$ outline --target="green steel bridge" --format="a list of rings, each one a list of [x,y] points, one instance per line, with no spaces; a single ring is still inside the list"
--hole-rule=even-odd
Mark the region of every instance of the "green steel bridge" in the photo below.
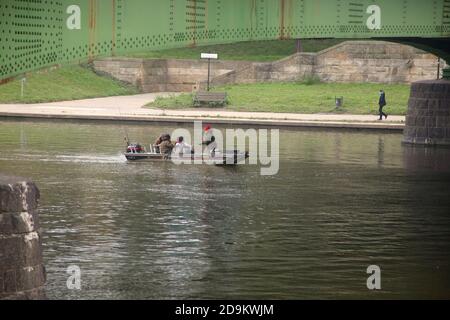
[[[145,50],[182,47],[209,44],[218,44],[254,40],[327,38],[378,39],[409,44],[433,53],[450,62],[450,0],[69,0],[0,0],[0,81],[37,69],[50,66],[81,61],[99,56],[110,56]]]

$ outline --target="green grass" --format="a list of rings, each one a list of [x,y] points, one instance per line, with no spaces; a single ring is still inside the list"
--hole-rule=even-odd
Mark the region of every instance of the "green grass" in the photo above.
[[[134,94],[138,93],[137,89],[131,86],[123,84],[115,80],[97,75],[90,68],[79,66],[66,66],[64,67],[31,73],[27,78],[24,97],[21,99],[21,87],[19,79],[0,86],[0,103],[32,103],[56,101],[82,99],[87,98]]]
[[[160,58],[183,59],[199,59],[201,52],[209,52],[218,53],[221,60],[252,61],[275,61],[296,53],[296,40],[275,40],[273,41],[255,41],[218,45],[203,46],[184,48],[171,49],[158,51],[150,51],[128,54],[127,57],[144,58]],[[335,39],[327,39],[323,40],[302,40],[303,52],[317,52],[343,42],[343,40]]]
[[[307,114],[318,113],[378,114],[378,91],[383,88],[386,92],[388,105],[385,110],[390,114],[397,115],[406,115],[410,86],[401,84],[390,85],[349,83],[351,84],[319,83],[309,81],[294,83],[265,83],[232,85],[215,88],[214,91],[226,91],[228,95],[228,105],[225,109],[235,111],[307,113]],[[150,108],[173,109],[192,108],[192,94],[184,94],[176,97],[161,98],[148,105]],[[338,110],[335,106],[335,97],[344,97],[344,106]]]

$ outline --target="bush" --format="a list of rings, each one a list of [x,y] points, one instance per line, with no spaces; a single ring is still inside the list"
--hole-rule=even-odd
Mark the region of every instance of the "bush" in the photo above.
[[[322,83],[321,79],[316,75],[307,75],[305,76],[304,76],[301,82],[301,84],[308,85],[314,85]]]

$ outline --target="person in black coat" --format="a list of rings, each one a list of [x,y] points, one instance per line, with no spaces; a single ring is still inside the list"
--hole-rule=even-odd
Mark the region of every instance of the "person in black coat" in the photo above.
[[[379,107],[379,112],[380,116],[379,120],[383,120],[383,116],[384,116],[386,120],[388,116],[387,114],[383,112],[383,108],[387,105],[385,92],[382,90],[380,90]]]

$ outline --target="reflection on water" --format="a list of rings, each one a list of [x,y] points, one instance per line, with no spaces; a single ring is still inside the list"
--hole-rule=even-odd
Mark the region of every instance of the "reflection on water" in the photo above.
[[[404,148],[404,165],[407,170],[412,171],[433,171],[437,173],[442,172],[446,172],[450,171],[450,148],[429,148],[417,146],[406,145]]]
[[[281,131],[280,172],[277,176],[262,177],[257,166],[226,168],[206,166],[177,166],[170,163],[126,163],[121,155],[125,129],[133,140],[149,144],[159,133],[175,129],[169,126],[57,122],[24,122],[0,121],[0,171],[34,178],[42,191],[41,212],[44,230],[44,250],[48,276],[48,294],[50,298],[135,298],[139,299],[176,298],[450,298],[450,243],[449,150],[401,147],[401,134],[321,131]],[[374,263],[382,268],[382,292],[369,292],[366,287],[366,268]],[[82,291],[70,291],[66,287],[68,265],[80,265],[82,272]]]

